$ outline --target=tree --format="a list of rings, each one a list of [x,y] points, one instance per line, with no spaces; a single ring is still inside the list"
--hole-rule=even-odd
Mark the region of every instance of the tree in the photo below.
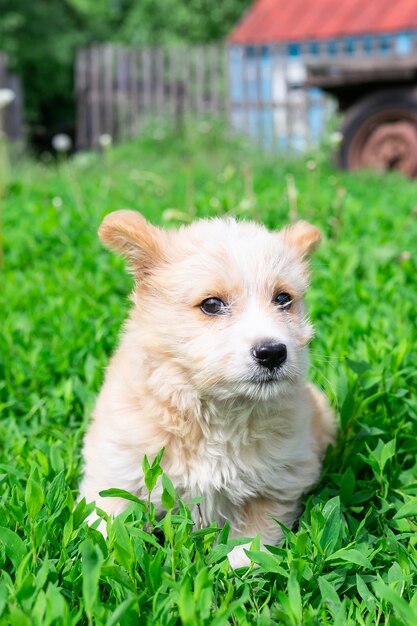
[[[175,42],[210,42],[224,38],[250,3],[250,0],[25,0],[0,0],[0,49],[8,54],[11,67],[22,76],[24,85],[26,116],[33,137],[38,141],[45,135],[72,128],[74,117],[73,64],[77,48],[93,42],[114,41],[135,44],[165,44]]]

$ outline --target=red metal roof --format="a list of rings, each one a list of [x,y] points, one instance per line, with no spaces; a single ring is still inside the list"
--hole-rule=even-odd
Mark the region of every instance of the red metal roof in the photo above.
[[[324,39],[343,36],[366,34],[386,33],[417,28],[417,0],[256,0],[252,6],[231,33],[228,42],[239,44],[254,43],[295,42],[308,39]]]

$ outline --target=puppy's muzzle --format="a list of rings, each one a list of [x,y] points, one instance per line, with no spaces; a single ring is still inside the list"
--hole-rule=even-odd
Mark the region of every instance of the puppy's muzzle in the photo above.
[[[272,372],[275,369],[280,367],[287,359],[287,349],[285,344],[270,342],[264,342],[253,347],[252,354],[258,364],[266,368]]]

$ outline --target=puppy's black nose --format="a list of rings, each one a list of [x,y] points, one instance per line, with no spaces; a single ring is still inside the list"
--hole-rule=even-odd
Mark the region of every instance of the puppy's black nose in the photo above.
[[[266,342],[254,346],[252,353],[257,362],[271,371],[275,368],[280,367],[285,361],[287,357],[287,350],[286,345],[281,343]]]

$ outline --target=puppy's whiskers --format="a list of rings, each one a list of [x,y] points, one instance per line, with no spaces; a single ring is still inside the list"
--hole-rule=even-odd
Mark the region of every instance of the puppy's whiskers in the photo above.
[[[326,383],[329,391],[331,392],[336,407],[339,411],[339,403],[337,393],[335,388],[327,377],[323,373],[320,369],[317,368],[314,364],[310,364],[311,368],[316,371]],[[325,394],[328,390],[322,385],[320,381],[315,380],[315,384],[320,387]]]
[[[336,356],[328,355],[316,352],[317,351],[310,350],[309,353],[315,360],[319,360],[323,362],[342,362],[346,361],[346,357],[344,356]]]

